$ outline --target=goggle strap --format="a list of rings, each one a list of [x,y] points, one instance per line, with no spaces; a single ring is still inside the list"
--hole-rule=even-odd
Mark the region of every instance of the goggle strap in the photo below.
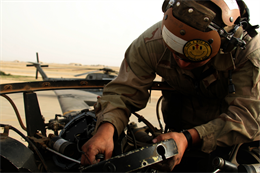
[[[231,44],[235,45],[233,46],[238,46],[242,48],[240,49],[245,49],[246,42],[243,40],[239,38],[235,38],[234,35],[238,29],[241,25],[239,24],[235,25],[235,26],[230,33],[227,33],[225,29],[220,27],[216,24],[212,22],[211,22],[209,26],[207,27],[213,30],[216,30],[222,38],[223,37],[227,39],[227,40],[231,41]]]
[[[235,33],[241,25],[239,24],[235,25],[235,26],[231,31],[230,33],[227,33],[225,29],[220,27],[216,24],[212,22],[211,22],[209,26],[207,27],[213,30],[216,30],[219,34],[220,36],[225,38],[229,40],[231,40],[233,37]]]

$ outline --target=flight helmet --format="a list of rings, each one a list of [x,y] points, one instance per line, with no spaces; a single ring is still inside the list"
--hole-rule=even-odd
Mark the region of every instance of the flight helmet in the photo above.
[[[162,37],[168,48],[180,59],[186,62],[193,62],[198,63],[208,61],[217,54],[220,50],[225,53],[230,51],[239,46],[243,49],[245,46],[245,42],[240,38],[242,34],[243,28],[240,19],[240,10],[236,0],[165,0],[162,7],[164,13],[164,17],[162,21]]]

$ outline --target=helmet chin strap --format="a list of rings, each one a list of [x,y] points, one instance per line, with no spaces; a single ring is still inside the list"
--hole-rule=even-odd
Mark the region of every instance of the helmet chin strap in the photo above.
[[[229,41],[221,47],[223,52],[227,52],[231,51],[236,47],[241,47],[241,49],[245,49],[246,42],[240,38],[233,37],[238,29],[240,28],[241,24],[236,24],[234,28],[229,32],[228,32],[223,28],[220,27],[216,24],[212,22],[211,22],[209,26],[208,27],[213,30],[215,30],[219,33],[220,37],[226,38]]]

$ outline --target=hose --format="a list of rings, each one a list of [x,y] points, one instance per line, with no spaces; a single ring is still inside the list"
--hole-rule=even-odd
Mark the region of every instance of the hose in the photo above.
[[[163,132],[163,128],[160,117],[159,112],[159,107],[160,103],[162,100],[163,96],[162,96],[158,99],[156,107],[156,113],[158,122],[161,129],[161,132]]]
[[[23,123],[23,122],[20,115],[18,110],[15,104],[11,99],[11,98],[4,94],[2,94],[0,95],[7,99],[12,106],[16,114],[16,115],[21,127],[22,127],[23,130],[27,131],[27,129]]]

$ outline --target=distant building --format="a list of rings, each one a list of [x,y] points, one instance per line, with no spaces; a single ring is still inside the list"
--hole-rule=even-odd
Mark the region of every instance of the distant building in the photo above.
[[[68,65],[77,66],[82,66],[82,64],[78,63],[71,63]]]

